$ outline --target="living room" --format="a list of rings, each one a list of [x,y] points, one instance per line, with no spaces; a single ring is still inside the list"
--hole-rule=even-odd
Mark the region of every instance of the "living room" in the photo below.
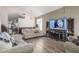
[[[78,25],[79,19],[78,21],[79,17],[79,7],[77,6],[0,6],[0,29],[1,27],[0,32],[1,30],[0,39],[0,52],[3,53],[78,53],[79,51],[79,36],[78,29],[79,31]]]

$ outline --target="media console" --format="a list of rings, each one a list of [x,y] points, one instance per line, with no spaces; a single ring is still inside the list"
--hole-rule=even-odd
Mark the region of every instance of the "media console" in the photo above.
[[[63,41],[67,41],[67,37],[68,35],[66,30],[56,29],[52,29],[54,30],[50,30],[47,32],[47,36],[54,39]]]

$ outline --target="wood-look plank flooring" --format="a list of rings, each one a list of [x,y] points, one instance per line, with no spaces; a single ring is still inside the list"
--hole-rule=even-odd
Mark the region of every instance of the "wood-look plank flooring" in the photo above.
[[[41,38],[37,38],[25,40],[27,43],[32,43],[33,45],[33,53],[64,53],[65,51],[64,46],[64,42],[58,41],[54,41],[56,40],[45,37],[39,37]]]

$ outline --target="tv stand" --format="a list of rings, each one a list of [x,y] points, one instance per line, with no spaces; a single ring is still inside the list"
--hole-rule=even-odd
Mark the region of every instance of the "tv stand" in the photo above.
[[[67,31],[65,30],[57,29],[53,29],[49,31],[48,30],[47,35],[48,37],[58,40],[66,41],[67,39]]]

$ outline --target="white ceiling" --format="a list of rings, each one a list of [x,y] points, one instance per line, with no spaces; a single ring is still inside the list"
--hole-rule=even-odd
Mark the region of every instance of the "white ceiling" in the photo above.
[[[64,6],[19,6],[20,8],[19,9],[26,12],[32,12],[33,16],[37,17],[45,14],[55,10],[63,7]]]

